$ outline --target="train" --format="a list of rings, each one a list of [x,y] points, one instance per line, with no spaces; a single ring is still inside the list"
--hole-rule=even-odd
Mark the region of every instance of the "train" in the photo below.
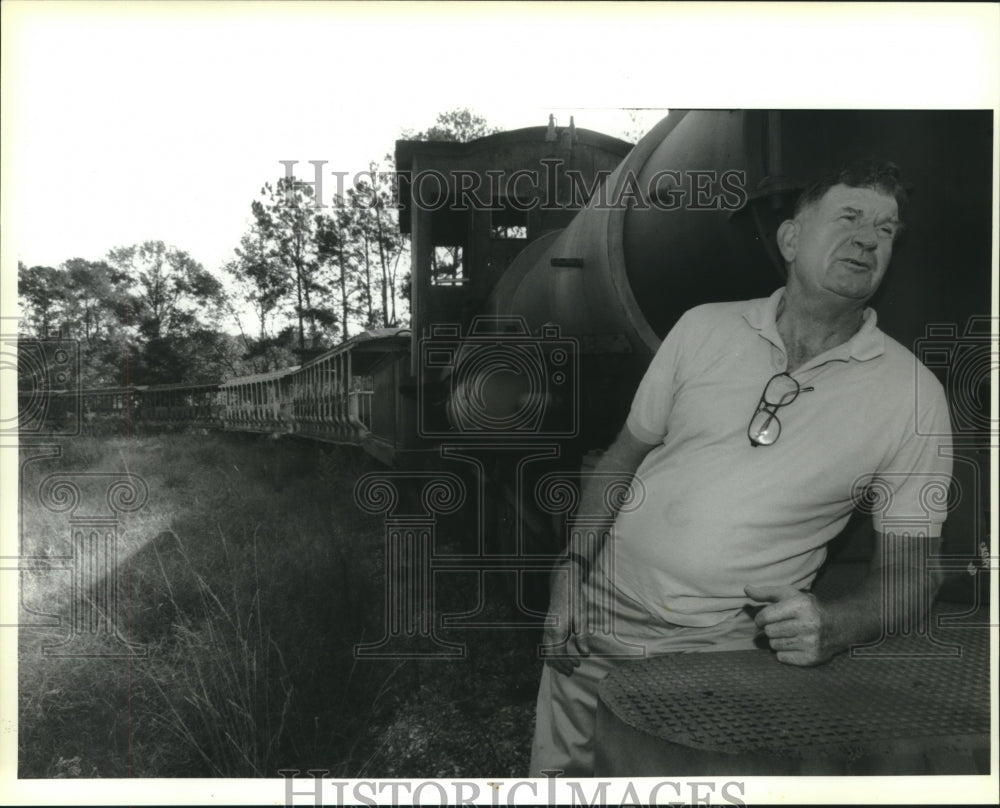
[[[783,282],[784,269],[775,240],[777,225],[790,215],[797,195],[810,180],[856,157],[882,156],[899,164],[912,197],[904,236],[875,303],[881,328],[915,352],[941,378],[950,397],[956,429],[956,481],[967,492],[951,518],[949,554],[972,556],[988,533],[989,447],[997,427],[990,419],[989,384],[997,322],[991,318],[993,122],[988,110],[736,110],[673,110],[635,145],[577,126],[540,126],[493,134],[468,142],[397,141],[395,150],[400,229],[411,241],[412,298],[410,327],[369,329],[300,366],[208,384],[137,386],[21,398],[84,426],[112,416],[138,423],[174,423],[246,433],[292,436],[359,447],[386,466],[400,471],[445,468],[469,456],[490,487],[488,524],[545,543],[546,515],[522,493],[554,470],[569,473],[587,465],[620,429],[641,376],[665,334],[684,311],[701,303],[767,296]],[[46,418],[34,411],[21,421],[37,425]],[[441,250],[455,259],[442,271]]]

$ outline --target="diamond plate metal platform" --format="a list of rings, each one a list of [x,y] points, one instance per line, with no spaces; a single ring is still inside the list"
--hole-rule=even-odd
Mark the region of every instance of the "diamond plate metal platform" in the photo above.
[[[990,680],[988,612],[955,616],[969,607],[944,605],[936,607],[931,636],[889,639],[865,656],[842,654],[821,667],[802,668],[781,664],[770,651],[674,654],[623,664],[601,684],[597,736],[597,774],[604,776],[651,776],[678,775],[983,774],[989,772]]]

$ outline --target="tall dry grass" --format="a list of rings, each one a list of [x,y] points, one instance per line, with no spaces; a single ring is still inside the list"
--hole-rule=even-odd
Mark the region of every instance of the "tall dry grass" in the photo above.
[[[209,435],[174,435],[137,438],[83,438],[65,442],[62,457],[24,465],[24,532],[35,546],[48,546],[54,559],[67,554],[68,516],[47,511],[31,499],[39,481],[54,471],[128,471],[144,478],[151,494],[146,509],[121,520],[118,586],[122,596],[116,623],[122,635],[145,655],[128,659],[100,656],[121,646],[85,636],[89,658],[57,658],[41,652],[67,635],[67,626],[26,626],[20,633],[20,772],[23,777],[88,776],[276,776],[278,768],[303,762],[349,766],[350,749],[366,734],[369,709],[392,666],[374,666],[358,677],[350,649],[371,630],[372,610],[359,607],[357,598],[381,601],[378,584],[381,526],[355,509],[349,492],[363,459],[309,445]],[[24,601],[34,612],[66,616],[70,593],[68,572],[51,569],[24,575]],[[344,701],[329,698],[336,690]]]
[[[27,624],[19,633],[19,773],[21,777],[276,777],[280,768],[327,768],[333,777],[409,777],[519,774],[525,769],[538,668],[533,637],[521,632],[453,631],[449,639],[468,642],[469,655],[453,662],[354,658],[353,646],[382,637],[384,591],[384,523],[356,509],[351,492],[358,476],[374,467],[361,453],[296,441],[269,441],[246,436],[175,434],[74,439],[65,443],[62,457],[25,463],[22,501],[25,539],[51,556],[51,568],[23,576]],[[56,471],[128,471],[144,478],[151,494],[144,510],[122,517],[119,538],[119,610],[115,617],[123,639],[144,651],[144,657],[110,657],[122,644],[87,636],[86,658],[46,657],[41,649],[66,638],[66,625],[44,626],[48,615],[66,615],[70,573],[57,569],[68,548],[67,516],[40,509],[34,494],[41,479]],[[437,593],[442,607],[457,613],[479,607],[480,593],[473,573],[443,579]]]
[[[197,756],[217,776],[271,776],[282,764],[280,755],[294,692],[289,671],[262,610],[261,579],[255,534],[249,571],[230,557],[224,532],[218,534],[227,562],[231,586],[218,593],[196,568],[188,552],[179,544],[180,554],[196,587],[201,608],[197,618],[179,604],[162,559],[157,555],[170,602],[179,618],[173,625],[172,643],[162,643],[161,651],[139,667],[159,697],[164,708],[152,721]],[[253,591],[249,601],[243,601],[237,583],[242,575],[252,575]],[[177,674],[168,679],[163,676],[163,665]]]

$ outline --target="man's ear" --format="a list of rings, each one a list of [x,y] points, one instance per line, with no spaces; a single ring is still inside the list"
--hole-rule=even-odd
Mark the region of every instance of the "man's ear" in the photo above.
[[[777,231],[777,243],[782,256],[786,262],[791,262],[795,257],[797,250],[797,243],[799,227],[798,223],[793,220],[785,220],[779,227]]]

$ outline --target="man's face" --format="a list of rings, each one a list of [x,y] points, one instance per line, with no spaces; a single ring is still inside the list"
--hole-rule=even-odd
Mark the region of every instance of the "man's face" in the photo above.
[[[793,222],[786,222],[779,231],[779,246],[789,266],[790,282],[796,282],[809,294],[865,302],[876,292],[889,264],[894,239],[900,227],[897,204],[894,198],[869,188],[858,188],[836,185],[817,202],[803,210]]]

